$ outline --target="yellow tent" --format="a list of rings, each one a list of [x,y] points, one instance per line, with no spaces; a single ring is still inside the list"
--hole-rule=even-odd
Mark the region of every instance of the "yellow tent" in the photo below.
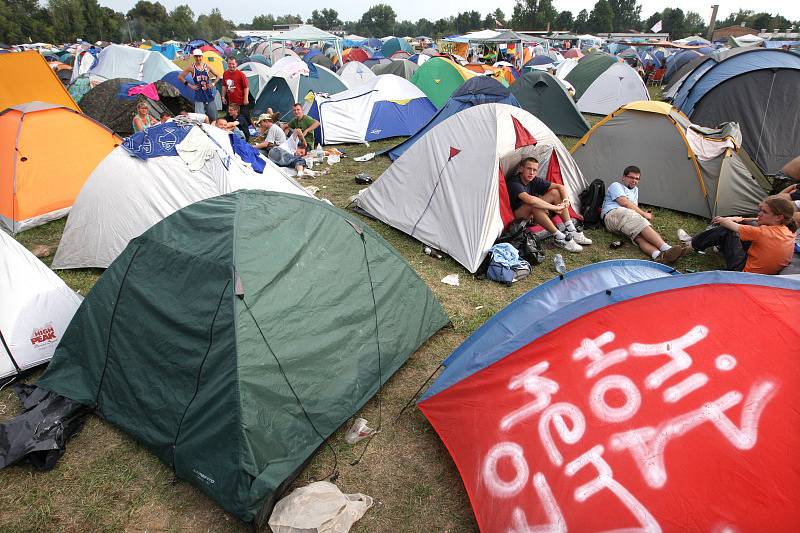
[[[66,215],[87,178],[101,160],[123,141],[112,132],[94,120],[69,108],[42,102],[31,102],[6,109],[0,113],[0,226],[5,226],[12,234]]]
[[[204,62],[207,64],[212,72],[216,77],[221,78],[226,68],[225,60],[216,52],[212,51],[203,51]],[[173,62],[182,69],[192,65],[194,62],[193,56],[189,55],[182,59],[176,60]]]
[[[45,102],[69,108],[79,112],[81,111],[64,86],[42,55],[35,51],[20,52],[0,54],[0,112],[8,108],[34,101]]]

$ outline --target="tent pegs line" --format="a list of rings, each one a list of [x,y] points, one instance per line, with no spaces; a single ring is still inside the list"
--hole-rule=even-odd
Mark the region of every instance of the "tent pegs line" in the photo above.
[[[416,399],[419,395],[422,390],[431,380],[444,365],[441,363],[437,367],[423,383],[414,394],[408,401],[400,411],[395,418],[393,422],[396,423],[401,417],[406,410]]]

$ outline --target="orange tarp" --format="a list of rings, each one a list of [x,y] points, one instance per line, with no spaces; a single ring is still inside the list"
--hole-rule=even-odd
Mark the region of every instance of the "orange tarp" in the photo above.
[[[14,233],[65,215],[91,172],[122,140],[105,127],[92,119],[69,109],[35,103],[14,107],[0,113],[0,223]]]
[[[0,54],[0,111],[10,107],[34,101],[44,102],[66,107],[81,112],[79,108],[55,73],[50,67],[45,59],[36,51],[25,51]]]

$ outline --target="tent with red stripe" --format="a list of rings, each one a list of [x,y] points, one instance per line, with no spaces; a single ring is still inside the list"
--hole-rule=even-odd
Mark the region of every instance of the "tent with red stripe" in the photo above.
[[[637,261],[614,261],[590,265],[531,290],[480,328],[444,362],[445,369],[418,404],[445,444],[459,469],[481,531],[784,531],[800,524],[800,460],[794,455],[800,447],[799,414],[796,391],[800,383],[800,323],[800,280],[735,272],[709,272],[679,276],[664,267]]]
[[[587,186],[580,170],[558,137],[537,118],[524,110],[506,104],[492,103],[463,110],[437,124],[403,153],[375,183],[360,193],[355,200],[356,206],[370,215],[449,255],[471,272],[475,272],[493,244],[513,218],[504,177],[512,175],[522,158],[533,155],[540,161],[540,177],[566,185],[574,205],[578,205],[578,194]]]

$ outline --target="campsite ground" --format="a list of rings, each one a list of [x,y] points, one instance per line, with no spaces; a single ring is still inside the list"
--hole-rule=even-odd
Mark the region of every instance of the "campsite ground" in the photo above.
[[[552,257],[558,250],[547,248],[547,259],[527,279],[508,287],[486,280],[477,280],[449,257],[439,261],[424,254],[420,243],[380,222],[363,219],[397,249],[429,286],[450,316],[452,327],[446,327],[424,344],[357,415],[382,428],[357,465],[351,465],[363,450],[364,442],[351,447],[343,439],[345,427],[328,439],[336,453],[340,475],[337,483],[345,493],[360,492],[375,497],[375,505],[355,527],[356,532],[460,532],[477,530],[464,488],[449,454],[420,412],[412,406],[398,418],[398,414],[442,360],[480,325],[522,293],[553,277]],[[93,415],[70,442],[56,469],[39,473],[26,466],[0,470],[0,531],[248,531],[247,527],[187,483],[174,480],[172,472],[133,440]],[[351,158],[392,145],[390,140],[368,146],[346,146],[347,158],[331,168],[328,174],[303,183],[320,187],[319,195],[344,209],[360,187],[352,178],[361,171],[377,178],[389,165],[389,159],[381,156],[362,164]],[[586,231],[595,243],[580,254],[564,254],[568,269],[607,259],[644,257],[630,242],[613,251],[608,245],[617,238],[599,228]],[[706,228],[707,220],[663,209],[655,209],[654,227],[672,243],[680,226],[692,233]],[[44,262],[50,264],[64,226],[63,219],[20,234],[17,238],[30,249],[39,244],[51,248]],[[325,476],[333,469],[334,457],[329,448],[322,447],[294,484],[302,485]],[[58,271],[68,285],[86,295],[99,276],[101,270]],[[722,267],[721,259],[713,254],[688,256],[677,266],[681,270],[708,270]],[[13,416],[20,407],[12,391],[0,391],[0,420]],[[444,275],[458,273],[461,285],[454,287],[440,283]],[[569,149],[577,140],[561,138]],[[593,124],[599,117],[589,117]]]

